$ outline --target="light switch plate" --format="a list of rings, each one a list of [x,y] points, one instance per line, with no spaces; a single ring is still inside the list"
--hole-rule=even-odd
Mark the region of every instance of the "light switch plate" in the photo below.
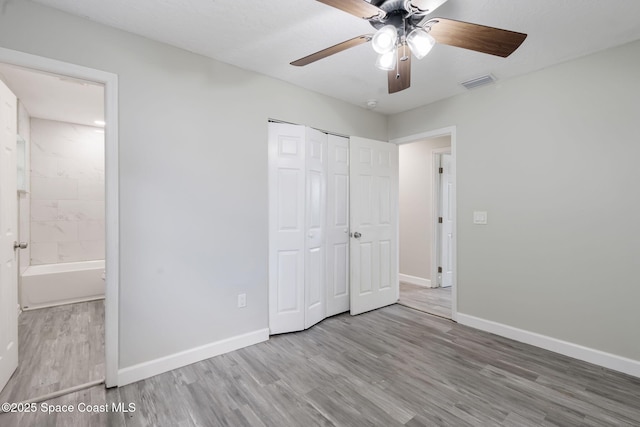
[[[243,293],[238,295],[238,299],[237,304],[238,308],[241,308],[246,307],[246,294]]]
[[[475,224],[482,225],[486,225],[487,223],[487,212],[485,211],[474,211],[473,214],[473,223]]]

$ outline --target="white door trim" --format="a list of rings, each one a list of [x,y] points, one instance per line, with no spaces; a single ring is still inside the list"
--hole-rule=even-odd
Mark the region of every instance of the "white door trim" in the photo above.
[[[456,126],[450,126],[403,137],[391,140],[390,142],[398,145],[408,143],[415,142],[421,140],[434,138],[442,136],[450,136],[451,140],[452,170],[452,176],[456,176]],[[452,320],[457,322],[458,318],[457,303],[457,214],[457,190],[456,192],[457,183],[454,183],[453,190],[453,210],[452,214],[454,219],[453,226],[454,239],[453,242],[453,263],[454,267],[453,271],[452,290]]]
[[[451,154],[451,147],[431,149],[432,157],[432,198],[431,202],[432,208],[432,221],[431,228],[432,232],[431,251],[431,287],[438,287],[441,285],[438,281],[438,266],[440,259],[439,255],[440,241],[440,229],[438,219],[440,215],[441,203],[441,177],[439,171],[441,154]]]
[[[106,268],[105,302],[105,382],[107,387],[113,387],[118,385],[118,369],[119,339],[118,334],[119,318],[119,207],[118,142],[118,76],[115,74],[9,49],[0,48],[0,62],[37,70],[100,83],[104,85],[105,117],[105,158],[106,252],[105,256]]]

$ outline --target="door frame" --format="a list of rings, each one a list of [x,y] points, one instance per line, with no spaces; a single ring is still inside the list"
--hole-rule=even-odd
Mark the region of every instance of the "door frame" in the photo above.
[[[457,150],[456,137],[456,126],[454,125],[415,134],[400,138],[392,139],[390,142],[398,145],[445,136],[451,137],[451,145],[450,149],[452,158],[452,169],[451,173],[454,177],[453,193],[452,197],[453,203],[452,203],[453,229],[454,238],[452,243],[453,245],[453,274],[451,290],[452,314],[452,320],[457,322],[458,313],[457,308],[457,235],[457,183],[455,179],[457,173],[456,164],[456,154]]]
[[[118,76],[112,73],[0,47],[0,62],[39,71],[61,75],[94,82],[104,85],[105,145],[105,266],[106,273],[105,286],[105,383],[106,387],[113,387],[118,385],[119,343],[118,331],[119,327],[119,259],[119,189],[118,122]]]
[[[442,178],[439,172],[440,162],[443,154],[451,154],[451,146],[444,148],[437,148],[432,150],[432,198],[431,202],[432,206],[432,220],[431,227],[432,231],[431,252],[431,280],[432,288],[441,287],[441,283],[438,283],[438,265],[441,259],[441,237],[442,231],[438,219],[442,211]]]

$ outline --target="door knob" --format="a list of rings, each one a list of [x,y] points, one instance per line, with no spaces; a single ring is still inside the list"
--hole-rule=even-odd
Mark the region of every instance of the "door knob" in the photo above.
[[[24,242],[20,242],[19,244],[16,240],[16,242],[14,242],[14,250],[21,249],[25,249],[28,247],[28,243]]]
[[[353,237],[357,239],[358,239],[362,236],[360,232],[355,232],[354,234],[353,232]]]

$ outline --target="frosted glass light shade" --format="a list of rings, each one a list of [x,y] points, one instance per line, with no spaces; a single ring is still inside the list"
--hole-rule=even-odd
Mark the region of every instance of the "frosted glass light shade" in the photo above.
[[[394,49],[389,52],[379,55],[376,61],[376,67],[383,70],[392,70],[396,67],[397,59],[397,49]]]
[[[412,52],[417,59],[421,59],[428,54],[435,44],[436,42],[434,38],[425,30],[422,28],[416,28],[407,36],[406,40]]]
[[[395,47],[397,39],[397,32],[396,28],[392,25],[386,25],[379,29],[374,35],[372,39],[372,44],[373,48],[377,53],[382,54],[389,52]]]

